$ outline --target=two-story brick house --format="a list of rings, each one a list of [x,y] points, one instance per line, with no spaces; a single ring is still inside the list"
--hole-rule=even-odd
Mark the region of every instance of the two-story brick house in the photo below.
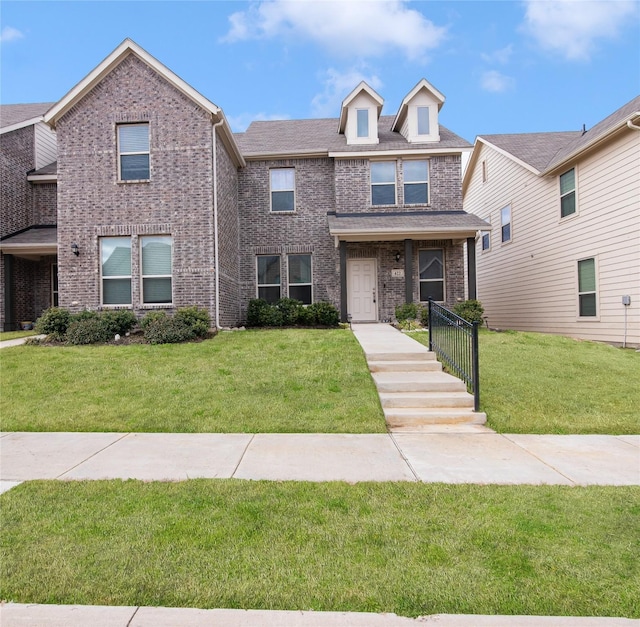
[[[381,116],[383,99],[363,82],[344,101],[338,119],[254,122],[244,134],[232,134],[223,111],[129,39],[120,46],[56,104],[34,110],[57,139],[57,163],[16,162],[12,150],[4,150],[16,129],[2,133],[3,167],[19,193],[3,194],[2,273],[3,326],[12,329],[18,321],[35,317],[54,303],[72,310],[130,307],[139,315],[156,308],[171,310],[193,304],[207,308],[217,327],[242,324],[250,298],[294,297],[304,302],[329,301],[340,309],[343,320],[391,320],[396,305],[430,298],[450,304],[475,293],[474,254],[468,256],[465,268],[465,247],[473,252],[476,232],[489,226],[461,209],[461,158],[472,146],[440,125],[437,117],[445,97],[424,79],[404,99],[396,116]],[[38,205],[31,197],[48,198],[46,219],[32,212],[15,223],[9,217]],[[26,281],[22,267],[31,262],[31,281]],[[17,114],[16,105],[3,106],[2,111]]]

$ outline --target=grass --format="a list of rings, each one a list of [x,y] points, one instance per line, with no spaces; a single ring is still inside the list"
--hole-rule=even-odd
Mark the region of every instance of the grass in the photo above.
[[[511,331],[499,333],[480,330],[480,356],[481,410],[486,412],[489,426],[501,433],[602,434],[636,434],[640,432],[638,413],[640,402],[640,353],[593,342],[577,340],[555,335]],[[413,334],[415,340],[428,344],[428,337],[424,334]]]
[[[36,331],[30,330],[32,331],[14,331],[0,332],[0,341],[4,341],[22,338],[28,337],[36,335]]]
[[[3,431],[219,432],[339,432],[358,433],[385,432],[385,424],[376,391],[359,344],[348,330],[290,330],[223,333],[205,342],[174,345],[150,345],[63,347],[25,346],[3,349],[0,357],[2,394],[0,400]]]
[[[524,614],[640,617],[639,588],[640,488],[630,487],[489,486],[394,483],[376,484],[216,481],[197,480],[179,483],[30,481],[2,495],[3,531],[1,535],[0,598],[25,603],[93,604],[392,612],[409,616],[439,613]]]

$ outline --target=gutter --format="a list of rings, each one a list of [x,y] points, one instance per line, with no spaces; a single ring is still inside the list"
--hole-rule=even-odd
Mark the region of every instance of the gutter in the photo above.
[[[214,222],[214,253],[215,275],[214,283],[215,285],[215,326],[216,330],[220,330],[220,308],[219,304],[220,282],[219,276],[220,272],[219,263],[219,244],[218,221],[217,175],[217,128],[224,124],[224,117],[212,125],[212,152],[213,196]]]

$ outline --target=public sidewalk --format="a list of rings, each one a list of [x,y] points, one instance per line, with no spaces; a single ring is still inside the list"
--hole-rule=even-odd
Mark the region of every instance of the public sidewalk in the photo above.
[[[597,435],[514,435],[493,433],[363,434],[210,434],[108,433],[16,433],[0,433],[0,480],[3,491],[22,481],[37,479],[77,480],[128,479],[178,481],[196,478],[232,478],[254,480],[335,481],[405,481],[494,484],[625,485],[640,485],[640,435],[619,436]]]

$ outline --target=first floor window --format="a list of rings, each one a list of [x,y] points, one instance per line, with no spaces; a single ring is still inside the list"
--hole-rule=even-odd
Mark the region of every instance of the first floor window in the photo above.
[[[481,232],[482,250],[485,251],[490,249],[490,232],[488,231],[483,231]]]
[[[414,161],[403,161],[404,188],[404,204],[428,204],[428,161],[424,160],[418,160]]]
[[[145,123],[143,124],[123,124],[117,126],[118,136],[119,180],[123,181],[134,180],[148,180],[150,176],[149,155],[150,151],[149,144],[149,125]]]
[[[140,238],[142,283],[143,304],[167,304],[172,302],[172,236],[146,236]]]
[[[296,299],[307,305],[312,303],[312,276],[311,255],[306,254],[300,255],[289,255],[288,259],[289,297]]]
[[[511,208],[509,205],[501,209],[501,239],[503,243],[511,241]]]
[[[132,305],[131,284],[131,237],[108,237],[100,239],[102,287],[102,305]]]
[[[576,196],[575,173],[575,169],[573,168],[560,176],[560,188],[561,210],[561,217],[565,217],[574,214],[576,211]]]
[[[295,209],[295,170],[292,168],[274,169],[270,170],[271,208],[271,212],[293,212]]]
[[[395,161],[390,161],[386,162],[373,162],[370,167],[371,187],[371,199],[372,205],[392,205],[396,204],[396,165]]]
[[[51,264],[51,292],[52,290],[51,302],[53,307],[59,307],[59,299],[58,276],[58,263]]]
[[[593,317],[597,315],[596,268],[594,257],[578,261],[578,283],[579,305],[579,317]]]
[[[420,301],[427,301],[430,299],[441,302],[445,301],[444,290],[444,253],[443,249],[419,250],[419,263]]]
[[[257,257],[257,269],[258,297],[263,299],[270,303],[274,303],[281,298],[281,282],[280,259],[280,255],[262,255]]]

